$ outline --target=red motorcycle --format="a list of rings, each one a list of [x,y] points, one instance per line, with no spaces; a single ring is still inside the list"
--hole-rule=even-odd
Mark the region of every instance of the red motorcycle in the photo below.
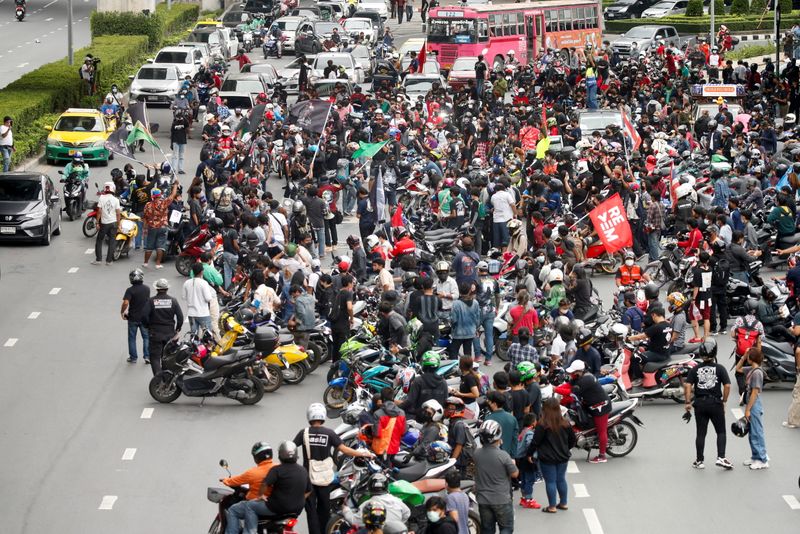
[[[601,241],[593,237],[586,237],[584,241],[586,251],[585,254],[586,259],[584,263],[586,267],[588,267],[594,270],[599,270],[607,274],[612,274],[616,273],[621,265],[623,260],[622,256],[619,252],[609,255],[606,251],[605,247]]]
[[[175,261],[176,270],[183,276],[189,276],[193,264],[198,261],[202,253],[208,250],[207,243],[215,237],[215,233],[209,228],[206,222],[192,232],[186,239],[183,247]],[[216,254],[217,249],[221,248],[221,237],[217,236],[216,242],[209,248]]]

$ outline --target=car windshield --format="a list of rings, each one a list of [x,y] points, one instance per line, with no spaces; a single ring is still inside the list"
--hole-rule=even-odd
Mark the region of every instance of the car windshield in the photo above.
[[[433,85],[433,80],[427,79],[418,79],[420,80],[410,79],[406,78],[404,85],[406,91],[410,91],[416,93],[426,93],[432,89]]]
[[[314,25],[314,31],[319,35],[323,35],[332,33],[334,28],[338,28],[341,26],[337,23],[327,22],[319,22]]]
[[[619,5],[623,5],[627,6],[635,4],[638,0],[618,0],[613,4]]]
[[[232,23],[235,22],[241,22],[242,18],[243,11],[238,10],[234,11],[233,10],[224,14],[222,20],[224,22]]]
[[[231,95],[223,97],[227,102],[227,107],[230,109],[240,108],[244,109],[248,109],[252,108],[252,102],[249,97],[241,96],[236,96]],[[262,89],[257,90],[260,92]]]
[[[343,66],[347,69],[352,68],[353,64],[352,58],[350,55],[339,54],[335,55],[317,55],[313,68],[318,70],[326,68],[328,64],[328,61],[332,60],[334,66]]]
[[[347,32],[360,31],[372,31],[372,26],[371,22],[362,20],[345,20],[344,27]]]
[[[273,26],[277,26],[281,31],[296,31],[297,27],[298,27],[300,22],[296,21],[291,21],[279,20],[275,22],[274,21]]]
[[[365,59],[370,57],[370,52],[366,47],[362,46],[357,46],[350,51],[351,55],[358,58],[363,58]]]
[[[5,179],[0,181],[0,201],[29,201],[42,200],[42,190],[40,182],[36,180]]]
[[[329,81],[322,81],[314,84],[314,89],[318,96],[323,98],[330,96],[334,92],[334,88],[338,85],[340,85],[340,82],[333,80]],[[350,91],[342,84],[344,94],[349,95]]]
[[[137,76],[137,80],[166,80],[168,79],[173,80],[177,78],[173,69],[163,68],[141,68]]]
[[[72,132],[103,132],[104,129],[102,121],[99,117],[85,116],[62,116],[57,122],[53,128],[55,131]]]
[[[226,91],[244,93],[242,92],[253,93],[259,93],[264,91],[264,88],[261,82],[257,80],[238,80],[228,79],[223,82],[221,89],[221,91]]]
[[[429,19],[428,42],[464,44],[476,43],[477,39],[476,20],[462,19]]]
[[[181,64],[188,63],[190,55],[186,52],[178,51],[165,51],[159,53],[156,57],[154,63],[164,63]]]
[[[620,113],[595,113],[588,112],[580,114],[580,127],[582,130],[589,131],[601,130],[605,129],[608,125],[615,124],[622,126],[622,119]]]
[[[660,2],[656,4],[650,9],[662,9],[669,10],[673,8],[675,4],[675,2]]]
[[[460,58],[457,58],[454,62],[451,70],[458,71],[463,71],[474,70],[475,63],[477,62],[477,57],[464,57]]]
[[[624,36],[634,38],[649,38],[653,35],[654,31],[652,28],[640,27],[636,27],[629,30]]]

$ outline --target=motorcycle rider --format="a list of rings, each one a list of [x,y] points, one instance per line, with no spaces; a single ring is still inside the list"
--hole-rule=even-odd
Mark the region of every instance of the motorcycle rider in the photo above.
[[[673,314],[670,321],[671,327],[671,336],[670,340],[671,350],[673,354],[682,350],[685,346],[687,339],[687,334],[688,322],[686,312],[688,301],[682,293],[674,292],[668,295],[667,299],[669,307],[669,311]]]
[[[635,256],[634,252],[629,250],[625,254],[623,265],[618,269],[615,279],[615,283],[618,289],[618,295],[630,289],[635,285],[643,281],[646,283],[650,281],[649,276],[641,270],[641,267],[635,263]],[[621,311],[623,308],[622,304],[619,304]],[[618,300],[619,303],[619,295]]]
[[[408,396],[400,403],[400,407],[405,411],[409,419],[415,419],[420,412],[424,403],[429,400],[436,400],[440,405],[444,405],[448,396],[448,385],[444,378],[436,373],[440,365],[441,357],[438,352],[428,351],[422,357],[421,364],[423,372],[414,379],[409,389]]]
[[[784,324],[786,318],[781,315],[773,303],[776,297],[770,286],[764,285],[761,291],[762,296],[758,304],[756,315],[758,319],[761,323],[767,336],[793,344],[796,342],[796,338],[791,333]]]
[[[399,312],[395,311],[393,304],[387,300],[383,300],[379,305],[379,320],[376,326],[376,331],[390,351],[395,354],[399,353],[401,349],[409,347],[406,320]]]
[[[227,486],[234,488],[247,485],[248,489],[245,499],[249,501],[259,498],[259,491],[261,484],[269,471],[274,466],[273,461],[273,449],[267,442],[255,442],[251,449],[251,455],[256,466],[239,475],[221,479],[219,481]]]
[[[400,499],[388,492],[389,480],[384,474],[379,472],[373,475],[370,479],[367,487],[370,498],[361,504],[357,510],[353,510],[345,505],[342,509],[342,516],[351,525],[356,526],[363,525],[368,527],[372,526],[364,518],[368,517],[368,512],[376,506],[384,507],[385,522],[395,522],[407,524],[411,514],[409,507]]]
[[[646,327],[643,333],[627,337],[629,341],[648,340],[647,349],[641,356],[638,355],[632,359],[629,374],[633,379],[631,385],[635,387],[641,385],[643,376],[643,368],[646,363],[653,362],[661,362],[669,359],[669,336],[670,325],[665,319],[665,311],[661,305],[652,305],[647,309],[647,314],[650,318],[652,322],[650,326]]]
[[[154,286],[157,294],[149,299],[144,311],[142,322],[149,332],[149,340],[150,358],[145,357],[145,363],[150,364],[154,377],[161,372],[161,359],[165,344],[179,332],[183,324],[184,318],[183,313],[177,299],[167,294],[170,286],[166,279],[161,278],[155,281]]]
[[[75,153],[72,160],[63,168],[63,175],[66,179],[74,175],[81,183],[80,211],[82,212],[84,208],[86,185],[89,178],[89,169],[88,165],[84,160],[82,152],[79,151]]]
[[[413,454],[416,458],[421,460],[425,458],[429,446],[438,441],[447,439],[447,430],[443,423],[444,411],[442,404],[435,400],[431,399],[423,403],[421,410],[417,415],[417,421],[423,425],[420,431],[420,436],[415,445],[413,450]]]
[[[599,442],[599,454],[589,461],[593,463],[603,463],[607,462],[606,453],[608,442],[608,419],[613,405],[608,395],[592,373],[586,371],[586,366],[583,360],[575,358],[565,371],[569,375],[572,388],[571,391],[593,419]]]

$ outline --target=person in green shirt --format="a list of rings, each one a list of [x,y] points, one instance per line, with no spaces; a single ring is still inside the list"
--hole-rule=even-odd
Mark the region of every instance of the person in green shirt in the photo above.
[[[513,458],[516,454],[516,450],[517,436],[519,432],[518,424],[517,420],[511,412],[506,410],[506,402],[511,398],[504,396],[500,391],[490,391],[486,397],[491,413],[486,418],[486,420],[494,420],[499,424],[502,430],[500,448],[505,451]],[[509,410],[513,410],[513,407],[509,406]]]
[[[778,205],[773,208],[768,217],[767,221],[777,229],[778,238],[791,236],[795,234],[796,230],[795,219],[791,210],[788,206],[788,199],[786,195],[779,195],[777,199]]]

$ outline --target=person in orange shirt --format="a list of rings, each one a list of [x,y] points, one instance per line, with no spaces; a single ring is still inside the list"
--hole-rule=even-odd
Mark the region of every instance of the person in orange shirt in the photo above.
[[[254,500],[259,498],[259,491],[262,483],[269,471],[274,465],[272,461],[273,455],[273,450],[271,446],[265,442],[257,442],[252,446],[251,453],[256,466],[239,475],[219,480],[225,485],[231,487],[238,487],[248,485],[248,490],[246,496],[246,500]]]

